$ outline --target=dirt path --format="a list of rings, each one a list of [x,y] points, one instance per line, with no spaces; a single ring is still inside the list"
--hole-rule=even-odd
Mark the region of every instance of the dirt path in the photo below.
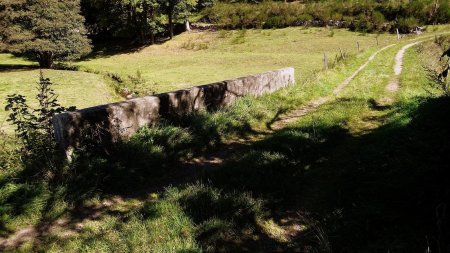
[[[391,44],[377,51],[369,57],[369,59],[357,70],[349,77],[336,87],[333,91],[332,95],[327,96],[318,98],[295,110],[283,116],[270,126],[272,130],[279,130],[285,127],[289,124],[293,122],[318,108],[320,106],[330,101],[333,97],[338,95],[357,75],[367,67],[369,63],[373,61],[377,55],[383,51],[395,46],[395,44]]]
[[[333,91],[331,95],[318,98],[283,116],[277,119],[269,126],[272,131],[279,130],[287,126],[287,125],[312,112],[322,105],[330,101],[336,96],[362,71],[375,59],[377,55],[383,51],[396,45],[392,44],[380,49],[371,55],[365,63],[358,68],[355,72],[336,87]],[[221,165],[226,160],[230,158],[235,154],[239,154],[241,150],[245,149],[249,145],[248,140],[238,140],[227,143],[226,147],[217,151],[211,152],[204,156],[195,158],[185,163],[184,166],[192,174],[203,173],[210,169]],[[253,140],[250,142],[263,138],[265,135],[253,136]]]
[[[399,86],[399,76],[401,75],[403,68],[403,61],[406,50],[418,44],[423,42],[424,41],[420,41],[406,45],[397,53],[395,58],[394,73],[394,79],[386,86],[385,90],[391,93],[393,93],[397,92],[400,87]]]

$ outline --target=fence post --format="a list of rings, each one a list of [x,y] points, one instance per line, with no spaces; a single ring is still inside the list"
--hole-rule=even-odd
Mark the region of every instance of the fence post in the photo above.
[[[341,48],[339,48],[342,60],[346,59],[345,58],[344,54]]]
[[[398,27],[396,30],[397,34],[397,40],[400,40],[400,35]]]
[[[357,46],[358,54],[360,51],[360,44],[361,43],[357,42]]]
[[[328,70],[328,58],[326,53],[324,53],[324,64],[325,70]]]

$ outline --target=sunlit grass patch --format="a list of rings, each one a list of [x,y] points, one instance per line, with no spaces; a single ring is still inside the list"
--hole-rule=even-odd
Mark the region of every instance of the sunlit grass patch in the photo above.
[[[50,70],[43,70],[44,76],[51,79],[54,84],[54,89],[58,95],[58,99],[61,104],[65,106],[76,106],[81,109],[82,108],[108,103],[114,101],[114,96],[109,88],[104,82],[101,76],[88,73],[72,71]],[[25,95],[34,107],[37,103],[36,98],[36,85],[39,80],[40,70],[19,70],[8,72],[0,71],[0,128],[11,132],[12,129],[6,121],[8,113],[5,109],[7,95],[18,94]]]
[[[360,42],[362,50],[377,47],[375,35],[363,37],[351,32],[337,29],[333,38],[329,38],[329,30],[321,28],[310,28],[311,34],[303,34],[303,28],[295,28],[275,29],[270,31],[252,30],[210,32],[192,33],[185,33],[162,45],[155,45],[133,53],[110,56],[101,56],[88,60],[76,63],[79,67],[94,71],[107,71],[115,73],[123,77],[134,75],[137,67],[141,69],[144,79],[156,84],[156,90],[160,92],[183,88],[192,86],[276,69],[291,66],[297,70],[297,79],[302,80],[314,69],[321,69],[324,52],[328,54],[331,62],[339,52],[339,48],[349,54],[357,53],[356,41]],[[394,35],[384,34],[379,37],[380,46],[385,45],[394,41]],[[207,42],[207,48],[200,45]],[[196,50],[183,50],[191,48]]]

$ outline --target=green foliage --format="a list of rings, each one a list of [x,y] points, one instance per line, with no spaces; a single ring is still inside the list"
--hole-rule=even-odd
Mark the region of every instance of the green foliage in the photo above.
[[[191,154],[190,146],[194,144],[193,136],[188,129],[162,124],[154,127],[143,128],[136,133],[136,135],[131,138],[130,143],[134,147],[141,152],[150,154],[154,154],[154,156],[164,160],[176,159],[180,157],[185,157]]]
[[[54,60],[60,60],[77,59],[89,53],[91,49],[90,43],[86,36],[86,31],[84,27],[84,18],[79,13],[80,9],[79,5],[79,1],[66,0],[62,1],[54,0],[37,0],[33,1],[8,1],[0,3],[0,36],[5,51],[26,56],[39,61],[40,66],[44,68],[51,68]]]
[[[16,135],[23,144],[23,154],[24,162],[29,165],[44,170],[49,166],[54,168],[55,156],[57,157],[57,149],[54,130],[52,122],[54,115],[70,110],[74,110],[74,107],[66,108],[62,106],[58,103],[57,96],[52,88],[52,82],[47,78],[45,78],[42,73],[37,87],[38,93],[36,97],[38,104],[36,109],[31,108],[28,104],[25,96],[18,94],[9,95],[7,98],[7,104],[5,110],[10,112],[9,116],[7,121],[11,123],[15,128]]]
[[[207,7],[210,7],[214,5],[217,0],[198,0],[197,3],[196,10],[200,11]]]
[[[137,38],[136,42],[141,44],[145,43],[149,40],[153,44],[157,36],[161,35],[164,30],[161,10],[159,1],[155,0],[112,0],[114,1],[100,0],[94,1],[82,0],[82,11],[86,18],[87,27],[98,40],[104,40],[112,37],[118,39],[123,39],[123,38],[135,40]]]
[[[198,2],[197,0],[159,0],[161,6],[162,12],[166,15],[168,19],[169,31],[170,38],[173,38],[174,34],[174,20],[185,21],[187,20],[187,18],[194,9]]]
[[[153,89],[152,85],[147,85],[147,81],[143,78],[142,73],[140,69],[138,69],[135,76],[128,76],[129,82],[130,80],[130,85],[126,85],[131,88],[131,92],[136,94],[138,96],[142,96],[153,95],[157,92]]]
[[[278,1],[222,1],[207,9],[203,13],[207,19],[226,28],[278,28],[290,26],[307,25],[323,26],[331,24],[350,28],[354,30],[367,32],[380,31],[394,31],[396,27],[407,34],[413,28],[419,25],[427,24],[446,23],[450,21],[449,4],[448,0],[428,1],[419,0],[409,1],[335,1],[308,1],[304,3],[295,2],[289,3]]]
[[[88,28],[96,39],[100,41],[106,41],[111,38],[121,40],[125,39],[137,44],[153,43],[160,38],[165,37],[168,33],[172,38],[174,34],[174,24],[180,22],[185,22],[190,14],[195,10],[204,8],[212,4],[211,0],[197,2],[197,0],[138,0],[100,0],[94,1],[86,0],[82,0],[82,9],[85,16]]]
[[[427,77],[430,83],[432,88],[440,90],[445,96],[450,97],[450,80],[449,76],[450,70],[450,37],[446,36],[435,36],[435,43],[438,47],[431,48],[429,54],[429,58],[435,58],[437,54],[441,57],[437,60],[433,59],[429,59],[427,65],[426,63],[424,67],[426,71]]]

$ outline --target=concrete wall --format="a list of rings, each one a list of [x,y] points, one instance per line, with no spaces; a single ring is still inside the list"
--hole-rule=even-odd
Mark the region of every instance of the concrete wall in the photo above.
[[[276,91],[289,85],[295,83],[294,68],[283,69],[215,83],[194,87],[187,89],[133,99],[122,102],[109,104],[56,115],[53,120],[56,138],[62,149],[70,156],[75,146],[79,145],[82,136],[86,135],[80,131],[96,129],[102,133],[102,141],[108,142],[129,137],[141,127],[154,124],[159,118],[174,115],[186,114],[201,110],[215,110],[232,104],[237,98],[249,95],[258,96]],[[91,132],[88,134],[97,134]]]

